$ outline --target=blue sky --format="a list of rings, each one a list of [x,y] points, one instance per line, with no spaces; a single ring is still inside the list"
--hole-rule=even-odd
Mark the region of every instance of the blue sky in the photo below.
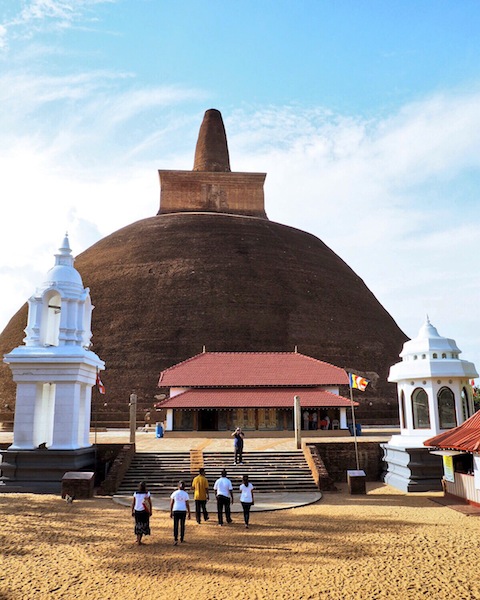
[[[359,274],[408,336],[415,336],[427,313],[442,335],[455,338],[465,357],[480,366],[480,284],[478,280],[480,157],[480,4],[476,1],[379,1],[265,0],[247,1],[75,0],[0,0],[0,191],[4,206],[0,227],[0,329],[37,286],[52,263],[52,256],[68,229],[74,254],[124,225],[157,213],[159,194],[157,169],[192,169],[195,143],[204,110],[213,107],[222,111],[228,135],[232,170],[266,171],[266,209],[270,218],[311,232],[323,240]]]

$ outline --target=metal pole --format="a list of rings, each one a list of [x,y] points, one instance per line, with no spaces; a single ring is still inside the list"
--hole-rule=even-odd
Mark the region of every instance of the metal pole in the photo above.
[[[294,397],[294,424],[296,447],[297,449],[301,449],[301,413],[300,398],[297,394]]]
[[[136,418],[137,396],[133,392],[130,396],[130,400],[129,404],[130,410],[130,443],[135,443],[136,427]]]
[[[351,385],[350,386],[350,395],[352,414],[352,420],[353,430],[354,440],[355,450],[356,464],[357,470],[360,470],[359,461],[358,448],[356,430],[356,425],[354,409],[353,392]]]
[[[97,447],[97,440],[98,418],[98,390],[97,386],[98,374],[98,367],[96,381],[92,395],[91,399],[91,403],[93,403],[94,431],[94,484],[97,485],[97,460],[98,456]]]

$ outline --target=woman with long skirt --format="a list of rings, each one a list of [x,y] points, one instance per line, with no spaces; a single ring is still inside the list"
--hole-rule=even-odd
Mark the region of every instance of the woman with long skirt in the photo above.
[[[138,490],[134,493],[131,506],[132,512],[132,516],[135,517],[135,525],[134,532],[136,536],[136,545],[142,545],[142,537],[145,535],[150,535],[150,527],[149,522],[152,511],[152,504],[150,492],[147,491],[145,482],[141,481],[138,487]]]

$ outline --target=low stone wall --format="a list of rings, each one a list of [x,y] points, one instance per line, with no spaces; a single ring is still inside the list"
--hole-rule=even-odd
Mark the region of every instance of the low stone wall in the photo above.
[[[325,491],[337,491],[333,480],[330,476],[315,444],[311,443],[302,443],[302,448],[308,465],[311,471],[315,482],[320,490]]]
[[[346,482],[346,476],[347,470],[356,469],[355,445],[353,438],[347,442],[323,443],[316,443],[312,444],[317,450],[325,466],[328,475],[337,483]],[[379,442],[367,442],[358,440],[358,447],[359,463],[360,469],[365,470],[367,481],[380,481],[384,466],[382,449]]]
[[[97,495],[111,495],[115,494],[125,475],[130,466],[135,454],[135,444],[106,444],[97,446],[97,472],[101,472],[103,467],[103,472],[107,471],[108,464],[110,466],[105,478],[101,481],[97,490]]]

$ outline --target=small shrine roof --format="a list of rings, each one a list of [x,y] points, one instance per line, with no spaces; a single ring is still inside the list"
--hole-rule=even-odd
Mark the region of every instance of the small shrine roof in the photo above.
[[[222,389],[218,388],[202,389],[197,388],[188,390],[156,404],[157,408],[209,409],[230,408],[293,408],[294,396],[299,395],[301,408],[328,408],[347,407],[351,406],[351,401],[346,398],[325,390],[316,388],[299,388],[295,389],[287,388],[248,388]],[[358,402],[354,402],[354,406],[358,406]]]
[[[424,442],[425,446],[470,452],[480,453],[480,411],[473,414],[472,416],[459,426],[442,433],[429,439]]]

